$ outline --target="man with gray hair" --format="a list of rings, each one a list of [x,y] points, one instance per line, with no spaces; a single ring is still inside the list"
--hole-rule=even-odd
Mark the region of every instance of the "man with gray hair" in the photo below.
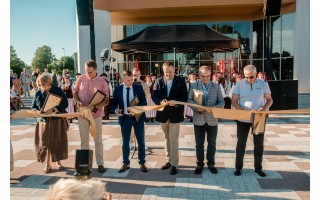
[[[268,84],[264,80],[256,79],[256,73],[257,75],[256,67],[252,65],[248,65],[244,67],[244,79],[237,82],[234,89],[232,97],[232,105],[235,109],[240,110],[250,110],[267,111],[273,102],[270,89]],[[239,176],[241,175],[243,166],[243,160],[249,131],[252,126],[252,121],[243,121],[237,120],[237,137],[236,158],[235,169],[234,175]],[[254,149],[254,163],[255,171],[260,177],[265,177],[266,175],[262,170],[262,163],[264,147],[264,131],[256,135],[253,135]]]
[[[193,119],[194,129],[196,146],[196,150],[197,166],[194,172],[196,175],[200,175],[202,172],[204,164],[204,145],[206,134],[208,143],[206,156],[207,158],[207,164],[209,169],[212,174],[217,174],[218,172],[215,166],[216,141],[218,129],[218,119],[216,118],[210,113],[202,108],[190,107],[194,110]],[[203,92],[203,101],[202,105],[208,107],[215,107],[222,108],[224,105],[224,101],[223,96],[221,92],[220,87],[217,83],[210,81],[211,74],[211,70],[209,66],[201,66],[199,69],[199,73],[200,79],[190,85],[189,95],[188,96],[188,102],[190,103],[197,104],[193,99],[193,89],[198,90]]]

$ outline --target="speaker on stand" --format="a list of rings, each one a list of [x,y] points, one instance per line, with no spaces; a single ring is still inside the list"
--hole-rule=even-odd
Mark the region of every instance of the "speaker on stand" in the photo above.
[[[103,67],[103,74],[105,72],[105,68],[104,61],[106,61],[108,59],[109,53],[109,49],[107,48],[103,49],[102,50],[100,56],[100,58],[103,64],[102,69]],[[106,71],[108,71],[107,69]]]
[[[76,171],[74,175],[76,177],[74,178],[83,179],[90,179],[91,177],[92,168],[93,150],[76,150],[75,167]]]

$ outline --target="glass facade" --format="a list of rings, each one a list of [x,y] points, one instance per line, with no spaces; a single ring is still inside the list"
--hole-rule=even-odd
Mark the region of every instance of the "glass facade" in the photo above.
[[[271,36],[272,44],[272,72],[271,77],[268,78],[271,80],[293,80],[293,69],[294,47],[294,28],[295,14],[291,13],[285,15],[272,17],[271,23],[272,31],[272,38]],[[265,37],[266,33],[266,28],[267,24],[266,20],[258,20],[252,22],[253,33],[252,36],[253,47],[252,58],[252,64],[256,66],[258,70],[262,72],[266,72],[266,52],[265,47],[266,41]]]
[[[185,75],[190,71],[198,69],[200,65],[208,65],[212,67],[213,71],[222,71],[226,74],[230,74],[234,71],[238,71],[242,72],[242,68],[248,64],[252,64],[256,66],[259,72],[266,72],[266,52],[265,48],[266,40],[266,19],[254,21],[223,22],[189,23],[182,24],[205,24],[210,28],[228,36],[239,40],[241,45],[240,51],[236,50],[232,52],[214,53],[205,52],[199,53],[176,53],[176,59],[174,60],[174,53],[140,54],[128,55],[124,57],[124,63],[118,62],[118,69],[131,69],[138,64],[143,74],[148,74],[152,73],[161,74],[161,66],[164,61],[169,60],[174,61],[176,68],[176,72],[181,75]],[[275,80],[284,80],[293,79],[293,58],[294,54],[293,50],[294,40],[294,13],[272,17],[272,75],[268,79]],[[124,38],[137,33],[149,26],[155,25],[127,25],[123,26],[124,32]],[[160,26],[170,24],[161,24]]]

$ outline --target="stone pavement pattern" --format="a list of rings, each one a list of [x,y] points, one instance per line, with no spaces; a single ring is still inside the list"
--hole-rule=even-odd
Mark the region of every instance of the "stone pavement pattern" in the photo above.
[[[261,178],[254,172],[253,159],[253,145],[252,136],[248,137],[247,149],[245,157],[243,174],[239,177],[233,176],[235,157],[236,135],[236,122],[226,121],[220,122],[218,129],[216,164],[219,173],[213,176],[205,166],[202,176],[193,174],[196,162],[195,151],[195,142],[192,124],[185,121],[181,127],[179,139],[180,145],[180,154],[179,173],[173,176],[169,174],[170,170],[160,170],[161,166],[165,163],[164,138],[160,126],[156,123],[146,123],[146,144],[149,148],[146,153],[146,164],[149,169],[148,173],[140,172],[136,152],[131,161],[131,169],[119,175],[118,171],[122,164],[120,127],[115,120],[103,121],[104,158],[107,171],[103,174],[99,174],[94,160],[92,178],[101,180],[107,183],[107,190],[112,193],[114,199],[222,199],[310,199],[310,117],[285,117],[269,118],[266,129],[264,161],[263,168],[267,174],[267,178]],[[11,140],[13,145],[15,170],[10,175],[10,182],[11,188],[10,195],[13,200],[24,199],[28,200],[41,199],[45,195],[49,185],[54,183],[61,178],[73,178],[74,171],[75,150],[80,148],[80,141],[77,122],[72,123],[68,132],[69,148],[69,159],[61,161],[66,170],[58,171],[53,163],[53,172],[46,174],[41,174],[45,163],[39,163],[35,160],[34,141],[35,119],[28,120],[11,126]],[[93,149],[95,145],[91,139],[90,145]]]

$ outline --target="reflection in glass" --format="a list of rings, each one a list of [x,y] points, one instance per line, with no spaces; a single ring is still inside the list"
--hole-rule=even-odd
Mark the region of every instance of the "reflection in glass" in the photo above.
[[[233,22],[220,22],[218,23],[217,24],[217,29],[215,29],[219,32],[228,36],[228,34],[233,34]]]
[[[290,13],[292,14],[283,15],[282,18],[282,49],[282,53],[285,51],[290,53],[291,56],[295,55],[294,54],[294,31],[295,27],[294,25],[295,21],[295,17],[294,13]]]
[[[265,57],[263,56],[264,48],[264,27],[264,21],[262,20],[256,20],[258,21],[253,21],[253,37],[252,41],[253,45],[252,53],[253,55],[253,59],[261,58]]]
[[[292,80],[293,78],[293,62],[294,62],[292,57],[290,58],[285,58],[281,59],[281,80]]]
[[[266,70],[264,70],[264,60],[260,59],[258,60],[252,60],[252,64],[257,68],[257,72],[261,72],[266,73]]]
[[[281,80],[280,77],[280,59],[272,59],[272,67],[271,78],[270,76],[269,80]],[[265,65],[266,67],[266,62]]]
[[[280,56],[281,35],[281,18],[278,16],[270,18],[272,19],[272,58],[279,58]]]

